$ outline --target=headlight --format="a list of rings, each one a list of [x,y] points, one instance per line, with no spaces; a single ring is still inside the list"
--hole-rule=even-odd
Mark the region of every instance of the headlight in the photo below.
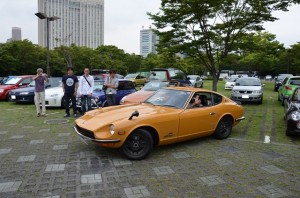
[[[291,115],[292,119],[295,121],[299,121],[300,119],[300,112],[296,111],[293,111]]]
[[[60,94],[51,94],[50,97],[56,97]]]
[[[0,93],[4,92],[4,89],[0,89]]]
[[[21,92],[20,95],[28,95],[30,93],[28,92]]]
[[[99,101],[99,97],[95,97],[95,102],[97,103]]]
[[[257,91],[253,91],[253,94],[261,94],[263,92],[260,90],[255,90]]]
[[[115,127],[112,123],[109,128],[110,128],[110,132],[112,136],[113,135],[115,131]]]
[[[124,96],[120,101],[121,106],[123,103],[124,105],[124,102],[126,98],[126,96]]]
[[[232,90],[232,93],[239,93],[239,91],[237,90]]]

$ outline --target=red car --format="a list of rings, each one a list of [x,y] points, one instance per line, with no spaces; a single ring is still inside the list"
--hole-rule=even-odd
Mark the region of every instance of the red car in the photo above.
[[[25,75],[23,76],[16,76],[7,81],[5,84],[1,85],[0,86],[0,100],[7,100],[8,102],[8,95],[9,91],[15,89],[25,87],[27,87],[30,82],[31,82],[34,75]]]

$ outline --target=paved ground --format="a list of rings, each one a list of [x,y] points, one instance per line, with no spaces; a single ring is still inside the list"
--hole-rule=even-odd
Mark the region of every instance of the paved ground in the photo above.
[[[72,129],[73,118],[66,120],[62,118],[63,111],[58,109],[48,110],[48,118],[38,118],[34,117],[32,105],[23,106],[17,105],[10,108],[0,103],[0,197],[6,198],[13,197],[50,197],[54,198],[65,197],[117,197],[124,198],[147,197],[266,197],[274,198],[279,197],[300,197],[300,144],[292,144],[272,143],[266,144],[261,141],[253,141],[237,136],[224,140],[216,140],[212,138],[205,138],[177,144],[155,148],[151,154],[146,160],[138,161],[131,161],[126,159],[116,150],[102,148],[93,144],[85,145],[75,134]]]

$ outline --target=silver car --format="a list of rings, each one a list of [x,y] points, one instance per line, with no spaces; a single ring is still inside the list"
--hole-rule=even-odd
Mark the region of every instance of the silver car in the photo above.
[[[203,81],[199,75],[190,75],[186,76],[188,77],[190,82],[191,82],[194,87],[198,88],[202,88],[203,86]]]
[[[260,104],[262,104],[263,100],[263,86],[258,78],[252,77],[244,77],[237,79],[234,87],[232,88],[231,97],[232,100],[239,101],[244,102],[242,101],[256,102]]]

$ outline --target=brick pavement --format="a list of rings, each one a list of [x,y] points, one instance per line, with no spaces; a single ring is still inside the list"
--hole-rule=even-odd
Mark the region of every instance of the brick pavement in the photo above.
[[[59,120],[64,111],[60,110],[61,114],[54,114],[45,118],[33,118],[29,112],[25,115],[30,118],[20,118],[21,121],[7,120],[0,111],[0,132],[1,136],[0,143],[0,197],[50,197],[55,198],[68,197],[117,197],[124,198],[147,197],[257,197],[300,197],[300,167],[299,163],[300,155],[300,145],[286,144],[278,144],[249,141],[242,139],[236,139],[216,140],[212,138],[205,138],[162,147],[156,147],[147,159],[139,161],[132,161],[125,158],[116,150],[101,148],[94,144],[85,145],[75,134],[72,129],[72,119],[55,124],[55,119]]]

